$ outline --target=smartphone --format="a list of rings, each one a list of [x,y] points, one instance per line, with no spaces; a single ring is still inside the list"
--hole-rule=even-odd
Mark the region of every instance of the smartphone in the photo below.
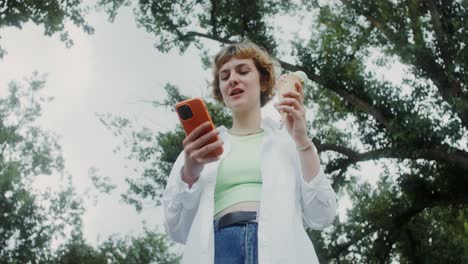
[[[204,101],[200,98],[193,98],[177,103],[175,107],[180,120],[184,128],[186,135],[189,135],[195,128],[204,123],[208,121],[210,122],[210,126],[206,130],[202,132],[200,136],[201,136],[215,129],[215,127],[213,123]],[[220,156],[223,152],[223,148],[222,146],[210,152],[210,155],[216,156]],[[212,143],[218,140],[218,136],[215,136],[206,143],[208,144]]]

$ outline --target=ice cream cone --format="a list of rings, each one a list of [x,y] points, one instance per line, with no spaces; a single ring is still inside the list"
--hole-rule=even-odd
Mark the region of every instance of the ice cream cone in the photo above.
[[[297,89],[295,84],[297,83],[302,87],[303,85],[301,77],[300,77],[293,73],[289,73],[291,74],[285,74],[280,77],[277,81],[275,86],[280,100],[284,99],[284,94],[290,91],[296,91],[302,93],[302,92]],[[281,117],[283,121],[284,122],[285,122],[288,114],[285,112],[281,112]]]

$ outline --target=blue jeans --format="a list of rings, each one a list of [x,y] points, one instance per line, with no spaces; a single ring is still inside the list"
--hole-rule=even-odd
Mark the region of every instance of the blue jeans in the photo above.
[[[258,243],[257,239],[258,227],[258,223],[241,223],[219,229],[218,226],[219,219],[214,220],[215,252],[215,264],[258,264]]]

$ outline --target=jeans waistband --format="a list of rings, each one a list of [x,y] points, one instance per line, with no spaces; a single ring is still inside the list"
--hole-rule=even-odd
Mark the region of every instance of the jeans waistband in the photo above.
[[[214,220],[214,224],[215,230],[218,230],[229,226],[241,224],[253,223],[257,223],[258,215],[259,214],[255,211],[240,211],[236,212],[232,212],[222,216],[222,217],[215,219]]]

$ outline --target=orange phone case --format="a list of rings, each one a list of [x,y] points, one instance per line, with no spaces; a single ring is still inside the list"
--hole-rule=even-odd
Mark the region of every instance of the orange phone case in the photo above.
[[[200,98],[193,98],[177,103],[175,107],[180,121],[182,124],[187,135],[189,135],[195,128],[204,123],[208,121],[210,122],[210,127],[201,133],[200,137],[201,136],[216,128],[213,123],[204,101]],[[184,118],[181,115],[181,108],[186,111],[187,107],[191,109],[192,116],[189,115]],[[222,155],[223,151],[222,146],[210,152],[217,156]],[[218,139],[218,135],[209,140],[207,144],[213,143]]]

